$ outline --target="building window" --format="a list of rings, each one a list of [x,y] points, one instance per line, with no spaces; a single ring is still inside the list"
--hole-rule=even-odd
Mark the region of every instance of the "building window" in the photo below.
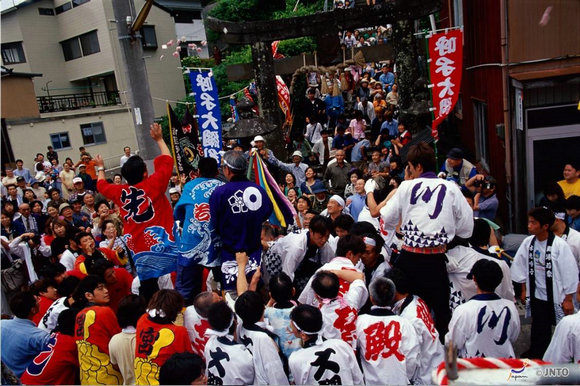
[[[84,34],[79,37],[83,53],[83,56],[85,56],[100,52],[100,48],[97,34],[97,30]]]
[[[72,3],[73,7],[77,7],[81,5],[90,1],[91,0],[72,0]]]
[[[25,63],[26,61],[23,49],[22,42],[14,42],[12,43],[6,43],[1,45],[1,50],[2,58],[4,65],[10,64]]]
[[[62,133],[58,133],[50,134],[51,143],[54,149],[57,150],[62,149],[71,148],[71,145],[69,137],[68,132],[60,132]]]
[[[483,102],[474,100],[473,102],[474,124],[475,138],[476,156],[478,160],[482,160],[489,165],[487,133],[487,104]]]
[[[100,52],[100,49],[97,32],[96,30],[61,42],[62,47],[64,56],[66,61],[68,61]]]
[[[55,15],[55,12],[53,8],[38,8],[39,15],[47,15],[51,16]]]
[[[82,57],[81,47],[80,46],[79,40],[76,36],[75,38],[69,39],[62,42],[61,43],[65,60],[68,61]]]
[[[71,9],[72,9],[72,4],[69,2],[67,2],[55,8],[55,11],[57,15],[58,15]]]
[[[94,122],[96,123],[91,123],[80,125],[84,145],[92,145],[106,143],[106,139],[104,129],[102,122]]]
[[[155,28],[156,27],[148,25],[150,26],[143,26],[141,30],[143,48],[148,49],[157,49],[158,47],[157,39],[156,38]]]

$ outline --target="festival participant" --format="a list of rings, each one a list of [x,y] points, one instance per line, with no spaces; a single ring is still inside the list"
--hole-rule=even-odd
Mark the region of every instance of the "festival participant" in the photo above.
[[[315,295],[315,299],[319,304],[319,308],[323,316],[323,327],[320,333],[324,339],[341,339],[356,349],[356,321],[358,316],[358,312],[365,302],[368,295],[363,279],[364,275],[359,272],[348,272],[350,280],[354,279],[353,282],[347,281],[350,285],[347,291],[344,291],[344,295],[340,293],[340,284],[338,275],[332,272],[326,271],[318,271],[312,281],[312,289]],[[338,271],[339,274],[343,272]]]
[[[211,328],[206,331],[206,335],[210,337],[205,346],[204,353],[206,368],[207,383],[212,384],[235,385],[248,385],[254,383],[255,373],[252,354],[244,345],[236,343],[234,337],[237,325],[235,314],[225,301],[220,301],[211,305],[208,312],[208,321]]]
[[[123,166],[121,172],[128,184],[118,185],[112,184],[106,181],[104,162],[103,158],[98,154],[95,158],[98,174],[97,190],[120,208],[120,215],[130,251],[137,266],[137,273],[140,279],[140,294],[148,300],[159,288],[157,282],[159,276],[175,271],[176,265],[176,256],[167,251],[172,243],[173,211],[165,193],[174,165],[170,150],[163,140],[161,126],[155,123],[150,126],[150,134],[162,154],[154,159],[155,172],[149,176],[145,161],[138,156],[131,156]],[[155,243],[159,238],[163,241]],[[143,259],[142,265],[138,260]]]
[[[194,353],[195,353],[203,358],[205,346],[209,338],[205,333],[209,327],[208,316],[211,305],[221,300],[220,296],[214,292],[201,292],[193,300],[193,304],[187,307],[183,316],[183,325],[187,329]]]
[[[256,184],[247,180],[246,175],[248,162],[243,153],[235,151],[227,151],[223,157],[223,171],[229,182],[215,189],[210,198],[210,220],[222,242],[222,288],[229,292],[235,293],[236,280],[238,273],[238,268],[235,258],[235,253],[243,251],[247,253],[249,260],[246,275],[251,277],[256,269],[260,268],[262,247],[260,239],[262,224],[272,214],[273,206],[264,189]]]
[[[351,227],[349,233],[352,235],[357,235],[362,237],[365,245],[365,250],[361,256],[361,260],[360,260],[364,267],[365,281],[368,285],[376,278],[384,275],[387,271],[391,269],[390,265],[386,262],[384,257],[381,255],[385,242],[372,224],[365,222],[357,222]]]
[[[270,252],[279,255],[283,265],[282,269],[292,280],[297,291],[302,291],[308,281],[318,268],[329,261],[334,257],[334,253],[328,242],[332,226],[330,219],[322,216],[315,216],[309,223],[308,231],[295,234],[290,234],[279,240],[270,248]]]
[[[179,222],[183,232],[174,234],[180,252],[178,261],[176,289],[183,296],[187,305],[202,291],[202,279],[204,268],[212,269],[215,278],[219,279],[220,270],[219,266],[221,262],[219,258],[216,231],[211,221],[209,198],[216,188],[224,184],[215,177],[219,174],[217,162],[214,158],[204,157],[199,160],[198,167],[200,176],[188,182],[183,189],[183,193],[174,210],[175,220]]]
[[[121,299],[118,309],[116,313],[118,322],[122,331],[112,337],[109,343],[109,355],[112,364],[118,367],[123,377],[123,385],[135,385],[135,365],[136,329],[137,323],[146,310],[146,304],[144,298],[137,295],[131,294]]]
[[[565,165],[563,171],[563,175],[564,179],[559,181],[558,182],[564,193],[565,198],[567,199],[573,195],[580,196],[580,172],[579,165],[574,162],[570,162]]]
[[[416,296],[409,294],[409,283],[405,274],[399,268],[394,268],[385,275],[388,279],[392,280],[395,285],[395,291],[394,302],[392,311],[411,322],[415,330],[418,341],[419,339],[420,350],[416,372],[412,379],[414,384],[432,384],[432,379],[431,374],[443,360],[443,347],[439,339],[439,335],[436,329],[428,307],[423,300]]]
[[[104,259],[98,259],[93,262],[91,267],[88,271],[89,274],[99,276],[105,280],[110,299],[109,305],[116,313],[120,302],[123,298],[131,293],[131,289],[133,278],[124,268],[116,268],[111,261]]]
[[[414,377],[418,363],[421,347],[415,330],[410,321],[394,313],[390,306],[394,300],[395,292],[395,286],[392,281],[383,277],[379,277],[371,282],[369,288],[372,307],[368,314],[360,315],[356,322],[356,336],[364,375],[366,384],[376,385],[385,383],[386,379],[391,384],[409,384]]]
[[[80,232],[75,235],[75,240],[81,252],[74,262],[74,269],[79,271],[85,275],[92,269],[92,266],[97,260],[104,259],[111,261],[114,265],[124,267],[128,260],[122,247],[118,247],[114,250],[106,248],[96,248],[96,243],[92,234],[87,232]]]
[[[464,154],[462,150],[458,148],[453,148],[447,153],[447,158],[441,169],[441,172],[448,181],[453,181],[462,187],[466,185],[467,181],[476,176],[477,172],[476,167],[464,158]]]
[[[395,265],[399,267],[407,274],[412,285],[411,292],[421,297],[433,309],[437,329],[442,336],[446,332],[450,318],[449,300],[450,292],[445,262],[446,245],[456,236],[466,238],[470,237],[473,229],[473,216],[472,211],[455,183],[437,178],[435,174],[436,163],[433,149],[424,142],[410,147],[407,157],[412,180],[402,182],[394,195],[380,211],[385,230],[394,230],[400,221],[404,242],[400,256]],[[371,190],[367,196],[375,194]]]
[[[209,383],[205,374],[205,364],[203,359],[198,355],[186,352],[173,354],[163,365],[160,370],[159,380],[161,385],[205,385]]]
[[[335,154],[335,162],[329,162],[323,177],[324,181],[326,181],[330,192],[335,195],[340,195],[344,194],[346,186],[349,181],[349,177],[348,174],[351,169],[351,165],[345,161],[345,150],[337,150]]]
[[[355,223],[358,219],[359,215],[365,206],[366,204],[366,194],[364,188],[365,180],[361,178],[356,180],[354,187],[354,194],[347,199],[346,202],[347,209],[348,209],[350,214],[355,221]]]
[[[564,207],[560,205],[556,204],[552,204],[549,208],[553,211],[555,219],[553,224],[550,229],[556,236],[560,237],[567,242],[577,262],[580,268],[580,232],[577,231],[569,227],[565,220],[566,213]]]
[[[286,361],[286,356],[281,355],[276,341],[280,338],[268,330],[269,326],[264,320],[264,304],[260,295],[253,291],[246,291],[239,296],[235,303],[235,311],[242,321],[242,326],[239,327],[238,334],[238,340],[245,345],[252,355],[255,373],[255,383],[269,385],[288,385],[288,379],[284,370],[283,360]]]
[[[567,219],[569,227],[577,231],[580,231],[580,196],[574,195],[567,198],[565,204],[566,212],[569,218]]]
[[[303,304],[308,304],[316,306],[320,306],[323,302],[318,301],[312,288],[312,283],[314,279],[314,274],[323,271],[332,272],[338,275],[340,288],[339,292],[341,296],[345,296],[351,287],[351,283],[354,283],[357,290],[356,294],[352,294],[353,307],[359,310],[364,304],[368,297],[364,281],[364,276],[362,272],[361,256],[365,252],[366,248],[362,237],[354,235],[346,235],[339,239],[336,248],[336,256],[328,262],[321,266],[312,274],[300,295],[298,301]],[[361,281],[354,281],[357,279],[361,279]]]
[[[331,384],[359,385],[363,383],[363,374],[358,366],[354,352],[351,346],[342,340],[338,339],[331,339],[323,340],[320,335],[323,324],[323,318],[319,309],[309,305],[299,305],[292,310],[290,326],[293,334],[302,340],[302,348],[292,353],[289,359],[289,368],[296,385]]]
[[[18,177],[23,177],[25,182],[25,183],[30,184],[33,178],[29,169],[23,167],[23,160],[21,159],[17,159],[16,162],[17,169],[13,170],[14,175]]]
[[[494,293],[500,297],[507,300],[513,301],[514,297],[514,292],[509,265],[504,261],[490,255],[489,252],[485,253],[491,232],[489,225],[484,219],[475,219],[473,232],[468,244],[466,241],[456,237],[449,245],[446,254],[448,260],[446,263],[451,288],[450,305],[452,311],[460,304],[464,303],[477,294],[477,289],[474,281],[467,278],[468,274],[475,263],[480,260],[488,260],[496,262],[500,266],[502,273],[502,279],[499,285],[495,288]]]
[[[79,372],[79,364],[77,348],[74,336],[75,321],[78,309],[65,309],[58,317],[58,323],[42,351],[32,362],[28,367],[21,379],[22,383],[28,385],[72,385],[76,384]]]
[[[520,330],[520,321],[518,312],[512,300],[502,299],[493,292],[501,282],[503,275],[500,266],[494,261],[482,259],[474,264],[468,277],[474,281],[477,287],[477,294],[467,302],[458,306],[453,313],[449,326],[449,331],[445,337],[446,344],[452,344],[456,346],[458,351],[458,356],[466,358],[477,357],[515,358],[515,354],[512,345],[518,337]]]
[[[69,308],[74,304],[73,293],[80,282],[79,278],[72,276],[68,276],[58,286],[58,293],[61,297],[55,300],[46,311],[38,324],[39,328],[50,333],[56,328],[59,316],[61,312]]]
[[[272,327],[274,332],[279,338],[277,342],[282,353],[288,358],[292,353],[300,348],[300,340],[291,333],[290,326],[290,315],[293,309],[297,306],[296,302],[292,300],[295,294],[295,290],[292,284],[292,280],[285,273],[281,272],[271,277],[269,281],[269,294],[271,299],[266,308],[264,315]]]
[[[19,378],[33,361],[36,356],[40,353],[49,341],[50,336],[47,332],[40,329],[32,322],[32,317],[38,312],[38,305],[35,296],[30,292],[17,292],[10,300],[10,309],[16,318],[9,320],[2,320],[1,324],[1,348],[0,352],[2,364],[6,366]]]
[[[175,325],[174,323],[183,306],[183,298],[177,291],[163,289],[155,293],[149,302],[146,314],[142,315],[137,323],[136,330],[135,379],[137,385],[159,385],[159,369],[172,354],[186,352],[193,352],[187,331],[185,327]]]
[[[330,220],[335,221],[337,217],[338,217],[342,214],[344,210],[346,205],[344,199],[340,196],[335,194],[329,198],[326,209],[321,212],[321,215],[329,218]]]
[[[77,315],[75,326],[75,339],[77,344],[80,367],[80,380],[82,385],[120,385],[123,381],[122,376],[110,361],[109,352],[109,340],[121,331],[115,314],[111,308],[107,307],[109,296],[104,280],[96,276],[86,276],[79,284],[74,296],[75,308],[84,307]]]
[[[38,326],[46,312],[50,307],[54,301],[58,299],[58,292],[56,283],[51,279],[42,279],[37,281],[31,285],[31,290],[34,295],[38,297],[38,312],[34,316],[32,320],[34,324]]]
[[[580,363],[580,312],[564,317],[556,327],[550,344],[543,357],[543,361],[551,362],[555,364],[559,364]]]
[[[532,234],[523,241],[517,252],[511,267],[512,280],[522,285],[521,300],[527,304],[527,309],[531,311],[532,321],[530,350],[522,355],[528,358],[542,358],[550,342],[552,326],[557,324],[564,316],[574,313],[573,297],[576,292],[578,284],[578,265],[567,243],[549,230],[554,221],[554,214],[547,208],[533,208],[528,213],[528,231]]]

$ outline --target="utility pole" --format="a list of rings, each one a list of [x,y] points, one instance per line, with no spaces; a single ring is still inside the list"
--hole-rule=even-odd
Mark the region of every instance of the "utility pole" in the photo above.
[[[129,32],[134,19],[132,12],[135,8],[133,0],[113,0],[112,4],[122,56],[127,82],[127,88],[140,156],[145,160],[151,160],[160,153],[155,143],[149,138],[149,125],[154,121],[154,112],[145,62],[143,56],[141,37],[139,33],[133,35]]]

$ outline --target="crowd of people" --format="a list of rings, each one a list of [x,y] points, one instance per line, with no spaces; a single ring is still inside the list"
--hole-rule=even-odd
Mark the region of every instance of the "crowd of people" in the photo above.
[[[237,144],[225,149],[220,161],[201,157],[198,178],[185,182],[173,172],[174,161],[156,123],[149,130],[160,151],[152,171],[125,147],[120,175],[107,179],[103,159],[81,150],[80,161],[66,160],[59,172],[58,153],[37,154],[33,173],[19,159],[2,179],[2,384],[52,384],[432,384],[432,371],[444,360],[444,344],[456,347],[459,357],[538,358],[555,363],[580,362],[579,266],[580,262],[580,168],[574,161],[564,166],[564,180],[547,185],[542,205],[528,212],[528,236],[512,258],[503,251],[496,219],[499,205],[493,177],[479,172],[458,147],[450,150],[442,167],[438,168],[432,146],[422,142],[413,144],[406,126],[393,117],[394,110],[387,108],[377,124],[364,103],[348,117],[328,109],[312,86],[304,105],[308,122],[288,161],[277,159],[262,136],[255,136],[250,149]],[[249,153],[260,154],[296,212],[294,222],[283,228],[269,221],[274,207],[267,191],[247,178]],[[521,329],[517,301],[524,303],[533,323],[529,350],[522,353],[513,349]],[[397,86],[387,66],[376,81],[384,93]],[[360,89],[371,83],[363,74]]]

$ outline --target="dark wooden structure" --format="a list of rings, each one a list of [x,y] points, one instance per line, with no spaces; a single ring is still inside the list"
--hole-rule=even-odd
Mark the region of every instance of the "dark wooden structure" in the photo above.
[[[395,35],[410,37],[404,41],[410,47],[413,40],[411,28],[411,21],[436,12],[440,6],[440,0],[396,0],[373,6],[363,6],[350,9],[339,9],[329,12],[321,12],[310,15],[276,20],[267,20],[236,22],[224,21],[209,16],[205,22],[209,29],[221,33],[221,40],[226,43],[233,44],[251,44],[254,74],[258,91],[258,106],[264,118],[269,122],[279,127],[282,120],[277,104],[277,94],[274,64],[271,51],[271,42],[305,36],[315,36],[335,34],[343,30],[390,23],[394,25]],[[275,130],[272,134],[268,135],[269,145],[276,153],[281,155],[283,143],[280,130]],[[409,79],[408,85],[413,85],[415,79]],[[412,62],[412,60],[401,59],[401,62]],[[411,76],[415,76],[417,71],[410,71]],[[410,53],[403,53],[404,50],[398,50],[404,54],[414,56]],[[401,95],[402,100],[411,100]],[[415,52],[414,48],[408,51]]]

